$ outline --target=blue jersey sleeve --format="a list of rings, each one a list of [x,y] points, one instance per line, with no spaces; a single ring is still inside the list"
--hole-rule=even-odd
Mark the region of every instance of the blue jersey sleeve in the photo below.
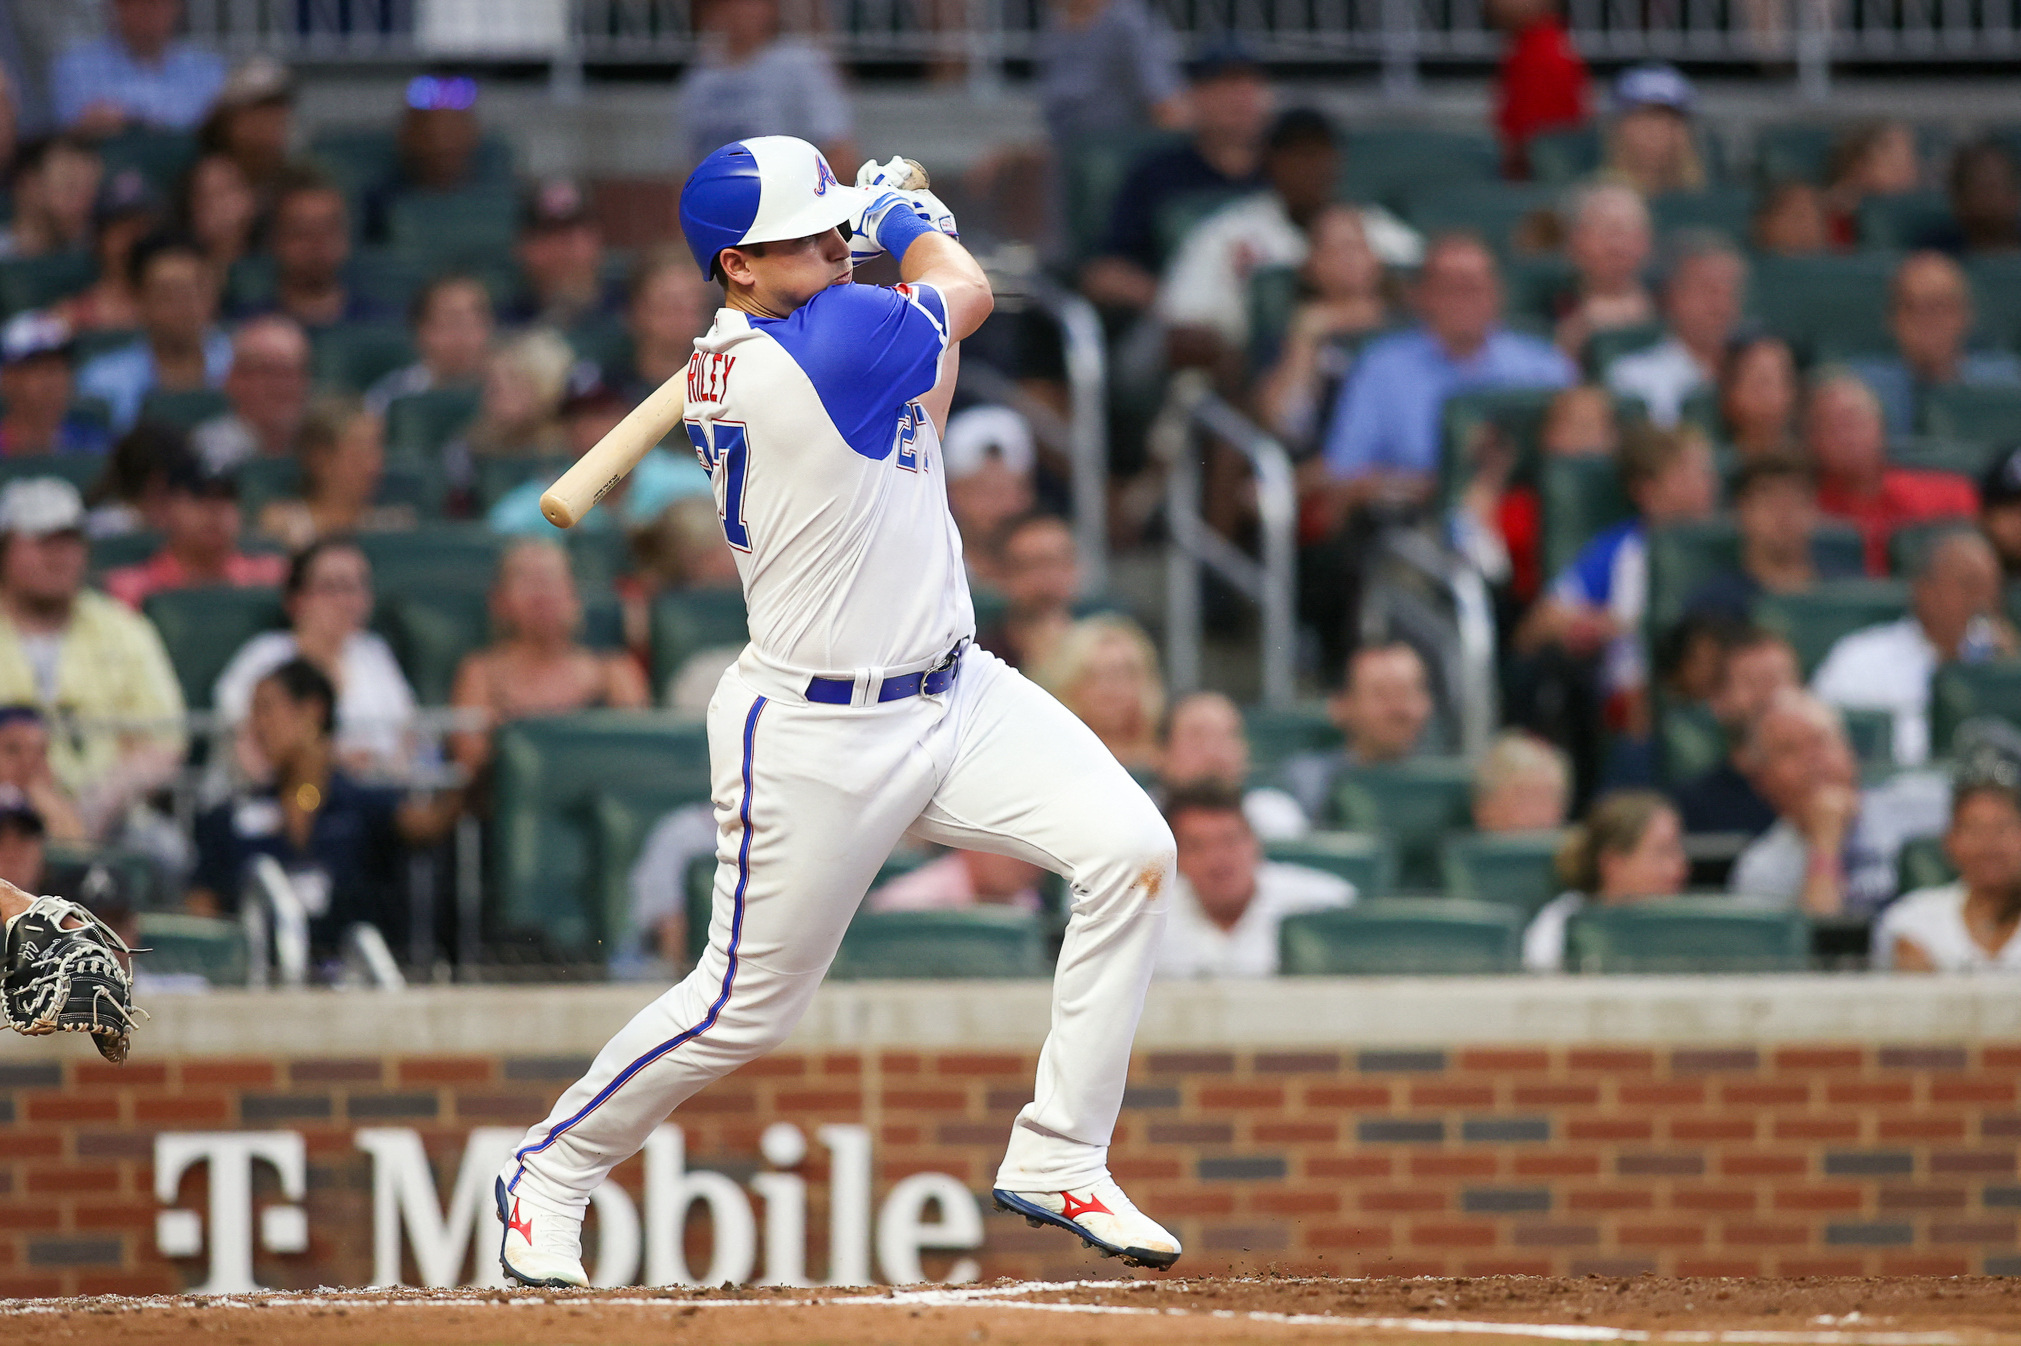
[[[892,451],[897,413],[910,401],[933,389],[948,339],[945,299],[931,286],[908,284],[886,288],[852,284],[830,287],[785,319],[755,323],[780,344],[809,378],[831,420],[853,449],[867,458],[882,459]]]

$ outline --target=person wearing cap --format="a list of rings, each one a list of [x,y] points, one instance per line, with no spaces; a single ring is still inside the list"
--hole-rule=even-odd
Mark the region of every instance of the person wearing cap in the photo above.
[[[97,265],[97,278],[86,288],[59,301],[54,307],[76,332],[128,333],[140,326],[139,302],[128,269],[134,247],[160,227],[163,221],[162,203],[144,173],[127,167],[105,179],[93,210],[92,249]]]
[[[1006,524],[1033,509],[1035,498],[1033,475],[1036,459],[1032,427],[1022,414],[1007,406],[979,403],[951,416],[941,443],[949,507],[963,538],[963,555],[972,581],[997,588],[1003,578],[1002,558],[997,548]]]
[[[1976,321],[1971,283],[1959,262],[1941,252],[1926,250],[1911,254],[1899,264],[1890,282],[1888,321],[1894,354],[1848,359],[1847,366],[1873,389],[1883,405],[1889,436],[1910,436],[1918,428],[1923,400],[1932,389],[1963,386],[2021,386],[2021,360],[2008,350],[1966,349]]]
[[[0,788],[15,790],[38,812],[50,836],[61,842],[85,842],[89,836],[73,799],[55,778],[50,761],[51,736],[48,720],[35,705],[23,703],[0,705]]]
[[[1192,126],[1189,140],[1174,147],[1149,150],[1133,163],[1115,197],[1109,224],[1098,255],[1083,265],[1079,280],[1084,294],[1105,308],[1135,311],[1151,307],[1157,296],[1157,278],[1168,260],[1160,240],[1159,221],[1167,208],[1189,198],[1247,195],[1268,186],[1263,173],[1264,142],[1272,110],[1272,93],[1262,69],[1237,47],[1223,44],[1195,64],[1191,88]]]
[[[209,586],[277,587],[286,575],[287,558],[271,554],[247,554],[239,549],[242,519],[235,476],[209,467],[187,449],[168,465],[162,512],[163,547],[146,561],[112,570],[103,577],[107,593],[138,611],[150,595],[171,590]]]
[[[197,425],[189,434],[190,446],[212,472],[232,471],[253,458],[281,458],[292,452],[305,415],[311,384],[309,366],[311,349],[308,337],[291,317],[270,312],[241,323],[232,336],[232,362],[222,385],[231,409]]]
[[[88,245],[93,221],[92,215],[103,175],[102,157],[88,141],[67,134],[33,140],[19,148],[11,180],[12,216],[7,228],[0,232],[0,259],[35,257],[83,249]]]
[[[856,163],[853,110],[841,73],[830,55],[803,37],[782,33],[779,0],[711,0],[696,11],[702,42],[699,56],[682,77],[677,94],[676,116],[688,163],[697,163],[720,145],[757,136],[791,135],[814,143],[832,164]]]
[[[136,424],[145,395],[155,390],[176,391],[220,387],[231,363],[231,340],[213,325],[218,306],[218,280],[201,247],[186,235],[158,232],[135,245],[128,267],[129,282],[137,295],[142,331],[132,344],[103,353],[82,365],[77,380],[80,393],[102,399],[110,408],[113,431],[119,434]]]
[[[293,131],[294,81],[288,68],[271,56],[260,54],[250,57],[232,70],[197,135],[203,152],[227,154],[236,162],[264,208],[270,207],[287,166]]]
[[[103,453],[109,445],[105,427],[91,418],[76,415],[73,406],[73,352],[71,328],[58,316],[46,311],[23,311],[0,326],[0,401],[4,401],[4,412],[0,412],[0,457],[18,457],[65,453]]]
[[[88,550],[83,534],[84,506],[75,488],[59,478],[39,477],[15,480],[0,491],[0,704],[32,704],[60,725],[49,746],[54,778],[77,800],[84,823],[94,836],[103,836],[123,819],[128,806],[167,782],[181,762],[185,741],[178,726],[185,710],[179,683],[161,640],[150,622],[114,599],[84,587]]]
[[[1156,313],[1171,327],[1208,333],[1224,352],[1244,353],[1250,337],[1250,279],[1260,269],[1302,266],[1311,250],[1311,233],[1320,216],[1332,206],[1342,158],[1336,132],[1324,114],[1306,107],[1280,113],[1268,132],[1263,162],[1268,188],[1222,207],[1186,232],[1159,285]],[[1422,261],[1423,236],[1379,206],[1358,207],[1366,239],[1386,266],[1413,268]]]
[[[588,198],[578,183],[567,178],[552,178],[536,183],[527,194],[522,213],[522,225],[515,252],[521,274],[522,292],[502,316],[509,325],[545,323],[567,332],[589,319],[610,318],[623,310],[623,286],[606,282],[602,274],[605,255],[602,232],[590,211]]]
[[[1590,76],[1586,65],[1568,36],[1558,0],[1490,0],[1485,9],[1488,21],[1508,36],[1496,83],[1494,121],[1502,143],[1504,176],[1517,181],[1530,177],[1528,154],[1530,140],[1542,133],[1584,125],[1590,114]]]
[[[100,38],[73,46],[57,57],[50,72],[51,99],[57,123],[93,136],[110,134],[134,124],[181,130],[195,129],[226,82],[226,63],[215,53],[175,38],[183,16],[183,0],[110,0],[110,31]]]
[[[614,527],[633,530],[649,526],[666,507],[678,499],[711,494],[710,478],[690,453],[677,453],[657,445],[603,497],[600,508],[594,509],[577,524],[575,531],[606,531]],[[594,362],[578,361],[567,372],[560,412],[567,453],[576,458],[587,452],[631,410],[633,403],[606,381]],[[524,482],[500,498],[485,515],[490,531],[507,536],[559,538],[559,530],[541,513],[540,498],[552,481],[544,473]]]
[[[1668,192],[1702,190],[1707,179],[1694,137],[1695,91],[1687,78],[1673,66],[1651,62],[1622,72],[1613,88],[1613,116],[1607,128],[1601,177],[1631,186],[1650,199]]]
[[[2009,585],[2021,580],[2021,447],[2011,447],[1999,455],[1987,469],[1980,486],[1980,527],[1993,547],[2000,563],[2004,582]]]

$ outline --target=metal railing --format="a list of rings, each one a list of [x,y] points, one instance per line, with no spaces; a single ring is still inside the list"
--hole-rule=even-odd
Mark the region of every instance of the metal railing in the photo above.
[[[1476,568],[1417,529],[1394,525],[1380,530],[1370,549],[1360,621],[1360,637],[1365,644],[1401,638],[1424,654],[1442,702],[1457,730],[1459,751],[1470,759],[1485,751],[1499,723],[1500,709],[1493,602],[1487,583]]]
[[[1290,704],[1295,697],[1296,647],[1295,617],[1297,493],[1291,459],[1285,447],[1212,392],[1203,373],[1188,370],[1176,376],[1152,432],[1152,445],[1166,472],[1167,574],[1167,680],[1175,694],[1193,690],[1200,684],[1203,629],[1201,567],[1206,567],[1254,603],[1261,612],[1262,701],[1275,708]],[[1202,454],[1199,436],[1204,433],[1234,449],[1246,459],[1254,477],[1261,538],[1261,560],[1251,557],[1208,525],[1201,513]]]

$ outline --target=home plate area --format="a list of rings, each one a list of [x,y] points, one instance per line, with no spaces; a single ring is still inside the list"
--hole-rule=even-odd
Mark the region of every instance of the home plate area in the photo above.
[[[1480,1277],[1391,1279],[1148,1277],[1065,1282],[999,1282],[955,1289],[807,1290],[752,1288],[586,1291],[404,1290],[0,1301],[9,1346],[160,1346],[201,1341],[213,1346],[482,1343],[486,1346],[601,1346],[614,1341],[734,1342],[741,1346],[883,1343],[1110,1344],[1351,1339],[1357,1343],[1541,1341],[1758,1344],[1762,1346],[1928,1346],[2021,1343],[2021,1281],[2005,1278],[1870,1277],[1773,1279]]]

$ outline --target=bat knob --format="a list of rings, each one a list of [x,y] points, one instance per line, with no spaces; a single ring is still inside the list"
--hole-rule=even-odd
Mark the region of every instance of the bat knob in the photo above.
[[[546,519],[557,528],[566,529],[571,528],[579,520],[573,516],[565,503],[553,493],[549,492],[543,495],[540,501],[541,512]]]

